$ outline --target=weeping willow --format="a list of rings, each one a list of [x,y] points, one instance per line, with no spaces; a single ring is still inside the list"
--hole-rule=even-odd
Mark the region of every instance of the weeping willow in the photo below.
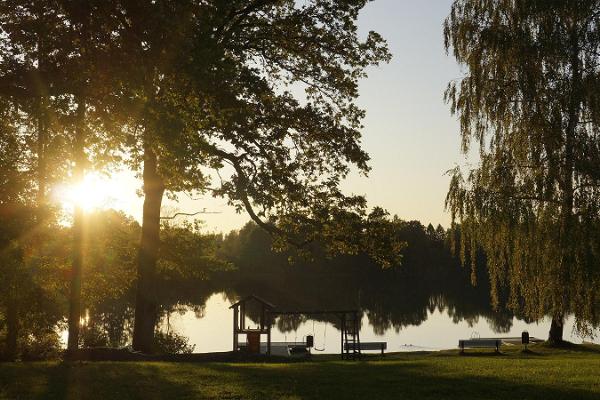
[[[549,341],[562,342],[564,318],[574,314],[578,333],[588,336],[600,323],[600,0],[455,0],[444,25],[445,46],[461,66],[464,73],[460,79],[449,83],[445,98],[460,123],[463,153],[473,156],[475,148],[479,150],[478,165],[469,171],[453,170],[445,206],[450,210],[454,226],[460,229],[463,261],[469,259],[475,277],[475,252],[480,249],[485,252],[492,290],[492,301],[496,307],[506,304],[512,310],[535,320],[549,315],[552,319]]]

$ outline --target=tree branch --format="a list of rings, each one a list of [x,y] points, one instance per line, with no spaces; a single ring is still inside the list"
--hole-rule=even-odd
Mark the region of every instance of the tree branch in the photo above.
[[[174,219],[179,216],[195,216],[201,214],[221,214],[221,212],[214,212],[206,211],[206,209],[204,209],[204,210],[193,213],[178,212],[171,216],[161,216],[160,219],[163,220],[170,220]]]
[[[241,183],[242,187],[236,187],[236,191],[240,201],[242,202],[246,211],[252,220],[259,226],[271,234],[284,237],[289,243],[299,248],[304,247],[312,242],[312,240],[298,240],[291,237],[290,234],[273,224],[262,220],[256,213],[253,208],[247,193],[247,187],[249,183],[243,168],[239,162],[245,155],[238,156],[224,151],[206,142],[206,147],[207,151],[215,156],[228,160],[234,168]]]
[[[230,31],[238,25],[248,16],[253,12],[264,6],[277,3],[277,0],[256,0],[240,10],[234,10],[226,17],[226,21],[218,28],[215,34],[219,42],[223,42]]]

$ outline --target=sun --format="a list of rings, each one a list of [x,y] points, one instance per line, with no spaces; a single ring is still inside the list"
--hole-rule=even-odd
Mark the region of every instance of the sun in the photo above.
[[[76,206],[81,207],[85,213],[98,210],[111,209],[117,210],[140,220],[143,200],[138,194],[141,183],[133,172],[126,170],[115,170],[108,174],[91,171],[86,174],[81,182],[77,184],[63,184],[55,186],[52,190],[51,196],[54,203],[58,205],[66,215],[73,215]]]
[[[71,185],[62,185],[55,188],[54,197],[63,209],[71,211],[77,206],[81,207],[85,212],[113,207],[121,189],[118,184],[108,177],[93,172],[85,175],[84,179],[80,183]]]

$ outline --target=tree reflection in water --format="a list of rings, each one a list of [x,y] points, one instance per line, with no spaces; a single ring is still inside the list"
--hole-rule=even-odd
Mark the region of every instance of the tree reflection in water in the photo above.
[[[228,301],[233,302],[246,295],[255,294],[268,300],[282,310],[318,310],[357,309],[363,312],[376,334],[382,335],[391,330],[398,332],[409,326],[420,326],[434,311],[445,312],[454,323],[465,321],[471,326],[484,318],[495,333],[506,333],[512,328],[514,314],[504,311],[495,311],[491,308],[488,282],[484,262],[480,260],[482,267],[478,269],[477,286],[471,284],[470,271],[462,267],[444,244],[444,236],[438,231],[428,232],[419,223],[407,223],[405,234],[409,245],[405,252],[402,266],[383,270],[365,256],[342,256],[332,259],[318,258],[314,261],[297,260],[292,266],[288,261],[289,253],[280,254],[272,252],[270,238],[263,232],[252,226],[246,227],[235,238],[227,237],[223,247],[237,251],[221,255],[238,268],[234,270],[213,273],[208,281],[179,280],[167,279],[159,285],[156,293],[161,305],[161,316],[156,322],[161,331],[169,330],[169,318],[172,314],[193,310],[197,318],[203,318],[207,299],[216,293],[223,293]],[[122,345],[130,340],[130,329],[132,317],[132,296],[125,296],[120,302],[100,303],[91,313],[90,321],[105,331],[110,345]],[[300,325],[310,320],[330,323],[337,329],[341,323],[335,315],[322,314],[318,315],[285,315],[275,319],[276,328],[283,333],[295,332]],[[258,323],[258,311],[249,309],[247,313],[253,323]],[[239,240],[234,247],[227,240]]]

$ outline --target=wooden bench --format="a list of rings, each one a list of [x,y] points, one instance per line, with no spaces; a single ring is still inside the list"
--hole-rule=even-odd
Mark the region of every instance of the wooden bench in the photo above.
[[[501,339],[469,339],[467,340],[459,340],[459,344],[460,352],[463,354],[466,348],[494,348],[496,352],[498,352],[502,341]]]
[[[384,352],[387,348],[387,342],[360,342],[359,347],[361,351],[365,350],[366,351],[381,351],[381,355],[384,355]],[[356,344],[352,343],[344,343],[344,351],[354,351]]]

